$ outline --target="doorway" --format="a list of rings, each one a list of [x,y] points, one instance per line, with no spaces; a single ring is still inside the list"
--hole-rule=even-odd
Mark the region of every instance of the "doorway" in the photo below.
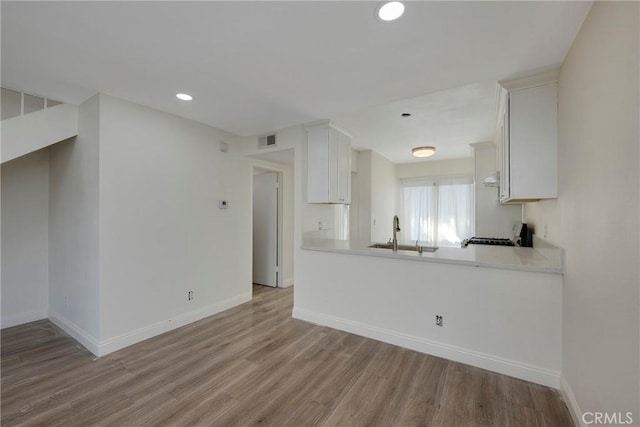
[[[282,179],[282,173],[270,170],[254,167],[253,178],[253,274],[252,280],[254,284],[275,287],[283,287],[281,266],[282,256],[282,198],[280,186]]]

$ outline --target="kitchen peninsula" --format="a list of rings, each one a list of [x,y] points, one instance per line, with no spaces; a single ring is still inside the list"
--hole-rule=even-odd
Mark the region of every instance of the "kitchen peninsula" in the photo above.
[[[561,356],[562,273],[561,250],[538,240],[537,248],[497,247],[439,248],[434,252],[399,251],[395,253],[388,249],[370,248],[371,243],[322,239],[304,239],[297,259],[303,267],[298,270],[293,317],[383,341],[411,349],[557,388],[560,380]]]

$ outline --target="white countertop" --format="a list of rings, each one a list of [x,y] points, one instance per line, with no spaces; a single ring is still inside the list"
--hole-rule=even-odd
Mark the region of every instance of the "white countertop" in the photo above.
[[[376,248],[370,248],[371,242],[353,241],[312,238],[305,238],[302,245],[302,249],[308,250],[390,258],[426,262],[435,262],[473,266],[548,273],[562,274],[563,270],[561,249],[545,244],[543,249],[530,248],[478,245],[470,245],[466,248],[439,247],[435,252],[424,252],[420,255],[415,251],[398,250],[395,254],[390,249]]]

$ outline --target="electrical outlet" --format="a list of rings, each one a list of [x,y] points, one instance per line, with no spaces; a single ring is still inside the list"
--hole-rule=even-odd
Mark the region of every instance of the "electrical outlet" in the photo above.
[[[442,327],[443,325],[443,317],[439,315],[436,315],[436,326],[438,326]]]
[[[188,300],[190,301],[194,299],[194,292],[192,291],[188,291]]]

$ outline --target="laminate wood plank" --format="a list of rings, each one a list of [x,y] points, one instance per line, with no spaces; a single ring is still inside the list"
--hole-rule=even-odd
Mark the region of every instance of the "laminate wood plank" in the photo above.
[[[389,386],[389,380],[374,373],[367,373],[363,372],[345,394],[326,421],[326,425],[341,426],[350,426],[371,425],[375,420],[371,418],[373,417],[377,406],[386,404],[385,399],[388,395]]]
[[[94,424],[97,426],[110,426],[114,427],[131,426],[140,426],[149,424],[148,420],[156,414],[159,408],[163,408],[176,404],[176,399],[165,391],[161,389],[156,389],[138,398],[132,399],[129,406],[118,411],[113,411]]]
[[[440,405],[443,391],[446,380],[446,375],[449,363],[448,360],[432,356],[421,357],[419,361],[420,365],[413,381],[410,386],[410,398],[423,402],[432,407],[437,407]]]
[[[572,423],[572,419],[567,407],[560,397],[558,391],[539,385],[531,383],[529,385],[533,399],[535,409],[540,414],[539,421],[542,424],[550,426],[559,421],[566,423]]]
[[[401,349],[393,359],[393,367],[383,372],[382,376],[388,380],[384,398],[382,404],[375,407],[370,416],[371,420],[382,425],[394,425],[403,412],[410,395],[411,388],[409,385],[413,383],[416,378],[416,374],[420,367],[419,361],[421,358],[417,352],[405,349]]]
[[[499,390],[501,398],[505,399],[509,402],[521,406],[534,409],[536,408],[531,391],[530,385],[528,382],[504,376],[498,376],[498,380],[500,384]]]
[[[433,425],[431,421],[435,416],[437,409],[424,401],[408,398],[397,419],[397,425],[411,427],[416,426],[426,426]]]
[[[328,417],[330,410],[323,405],[321,405],[312,400],[306,398],[299,401],[297,406],[286,412],[286,420],[281,423],[276,425],[297,427],[298,426],[316,426],[323,425],[323,421]]]
[[[244,426],[248,425],[303,426],[373,425],[378,426],[571,426],[569,413],[557,392],[548,388],[332,329],[291,319],[294,290],[254,286],[253,301],[129,347],[102,358],[96,358],[54,325],[45,320],[1,330],[0,424],[10,426],[41,425],[52,426]]]
[[[290,423],[297,419],[311,418],[317,421],[329,415],[329,411],[324,405],[314,404],[312,410],[308,412],[303,409],[310,401],[307,397],[311,391],[317,389],[325,378],[331,375],[336,366],[344,360],[344,354],[326,352],[315,358],[308,358],[304,351],[296,351],[296,349],[290,349],[289,357],[304,362],[313,362],[308,371],[297,371],[295,377],[283,384],[279,389],[269,390],[270,400],[264,407],[258,409],[253,417],[246,423],[250,425],[271,425],[278,426]],[[309,345],[306,349],[315,353],[313,345]],[[287,357],[286,351],[279,356]]]
[[[324,378],[323,383],[318,386],[317,389],[311,392],[309,397],[318,403],[332,409],[339,403],[343,393],[351,387],[355,383],[375,352],[382,344],[382,343],[367,340],[361,344],[351,357],[342,357],[340,361],[334,369],[333,374]]]

